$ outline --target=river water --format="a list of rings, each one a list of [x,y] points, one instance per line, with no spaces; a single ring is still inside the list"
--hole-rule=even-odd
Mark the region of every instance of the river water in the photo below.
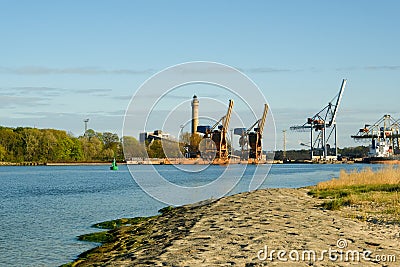
[[[157,214],[157,210],[167,205],[150,197],[139,187],[131,176],[126,166],[120,166],[120,171],[110,171],[108,166],[51,166],[17,167],[8,166],[0,168],[0,266],[57,266],[71,261],[81,253],[99,244],[78,241],[76,236],[97,230],[89,227],[95,223],[125,217],[148,216]],[[312,185],[338,176],[341,169],[349,170],[365,168],[365,165],[324,165],[286,164],[284,165],[273,165],[261,188],[278,188],[285,187],[294,188]],[[224,170],[222,166],[210,166],[203,171],[190,175],[173,166],[161,165],[154,167],[161,173],[166,174],[171,182],[182,185],[191,186],[210,182]],[[248,166],[249,172],[245,172],[244,176],[233,190],[229,194],[248,191],[248,182],[246,178],[256,166]],[[145,170],[146,166],[134,166],[134,172],[139,175]],[[263,170],[268,171],[267,166],[258,166]],[[374,164],[373,169],[382,167]]]

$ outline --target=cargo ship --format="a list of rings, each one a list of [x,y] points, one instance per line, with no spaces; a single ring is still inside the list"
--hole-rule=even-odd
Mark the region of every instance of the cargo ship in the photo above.
[[[395,155],[393,151],[393,147],[384,140],[380,141],[373,139],[371,143],[370,149],[367,157],[363,159],[364,164],[365,163],[384,164],[400,164],[400,155]]]
[[[396,120],[390,115],[385,115],[380,119],[375,124],[371,125],[366,124],[357,134],[351,137],[355,140],[365,141],[370,140],[370,144],[368,156],[362,160],[365,163],[394,164],[400,164],[400,146],[400,120]]]

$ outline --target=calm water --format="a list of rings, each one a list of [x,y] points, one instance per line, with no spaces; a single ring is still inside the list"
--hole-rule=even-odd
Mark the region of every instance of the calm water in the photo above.
[[[56,266],[74,260],[80,253],[97,245],[96,244],[77,241],[76,236],[95,231],[90,225],[99,222],[124,217],[147,216],[156,214],[158,210],[166,205],[157,201],[146,195],[132,179],[126,166],[121,166],[119,171],[109,171],[107,166],[40,166],[38,167],[0,167],[0,266]],[[261,188],[294,187],[301,187],[315,184],[338,176],[340,169],[360,169],[366,165],[297,165],[274,165]],[[173,166],[157,166],[155,167],[173,183],[190,186],[208,183],[214,179],[223,171],[223,167],[217,166],[210,166],[205,171],[189,175],[180,171]],[[251,175],[253,166],[249,166],[243,178],[230,194],[247,191],[248,183],[246,176]],[[144,172],[144,166],[135,166],[135,173]],[[267,170],[266,165],[260,167]],[[375,164],[374,168],[380,168]]]

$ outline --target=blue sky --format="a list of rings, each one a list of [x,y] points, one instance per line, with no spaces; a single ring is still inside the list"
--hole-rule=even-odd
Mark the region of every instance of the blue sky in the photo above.
[[[83,119],[90,118],[89,127],[99,131],[121,132],[124,112],[132,95],[144,81],[157,72],[172,65],[195,60],[220,62],[240,69],[258,85],[268,100],[276,122],[278,148],[282,147],[281,131],[295,124],[301,124],[324,106],[337,94],[342,79],[347,78],[348,82],[338,117],[340,146],[356,146],[349,136],[366,123],[372,123],[388,113],[399,119],[400,79],[400,34],[399,1],[391,1],[239,1],[24,1],[0,0],[0,125],[66,129],[79,136],[83,130]],[[308,134],[288,133],[288,147],[301,148],[298,143],[307,141]],[[188,97],[191,98],[193,91],[188,90]]]

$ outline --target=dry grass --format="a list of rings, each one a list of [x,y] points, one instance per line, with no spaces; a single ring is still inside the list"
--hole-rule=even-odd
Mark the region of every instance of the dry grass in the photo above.
[[[317,189],[321,190],[328,189],[340,188],[349,186],[366,185],[393,185],[400,184],[400,169],[393,167],[387,167],[382,169],[375,172],[370,168],[367,168],[360,171],[355,170],[348,172],[341,170],[340,175],[338,179],[333,179],[329,181],[322,182],[317,185]]]
[[[348,217],[360,218],[376,222],[400,222],[400,168],[388,167],[374,172],[369,168],[359,171],[341,171],[339,178],[324,182],[319,183],[315,188],[310,191],[310,194],[318,198],[327,199],[321,206],[331,210],[338,210],[345,207]]]

